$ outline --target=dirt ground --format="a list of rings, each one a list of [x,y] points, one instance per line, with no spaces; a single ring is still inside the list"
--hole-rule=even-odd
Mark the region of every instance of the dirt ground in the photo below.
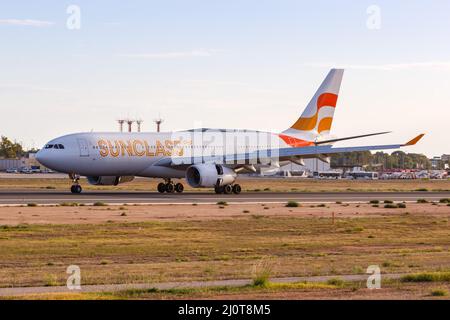
[[[370,204],[341,203],[343,204],[302,204],[298,207],[287,207],[283,204],[248,204],[214,205],[209,204],[187,205],[170,204],[166,205],[125,205],[91,206],[46,206],[42,205],[34,207],[22,206],[0,206],[0,225],[37,224],[95,224],[111,222],[136,222],[182,220],[209,220],[230,218],[263,216],[272,217],[323,217],[332,219],[334,214],[335,219],[353,217],[366,217],[395,216],[407,214],[415,215],[443,216],[448,217],[450,213],[450,207],[445,204],[437,204],[427,203],[423,204],[407,203],[405,208],[384,209],[384,204],[380,203],[378,208]]]
[[[396,300],[419,299],[436,299],[436,297],[431,295],[431,292],[438,288],[439,289],[449,291],[450,285],[441,283],[423,284],[391,285],[376,289],[371,290],[366,288],[353,289],[355,288],[295,290],[291,290],[260,292],[221,294],[200,295],[188,298],[228,299],[272,299],[279,300],[330,299],[342,299],[349,300],[353,299],[376,300]],[[448,295],[439,298],[442,299],[449,299]]]
[[[384,208],[384,204],[352,203],[312,204],[300,203],[298,207],[287,207],[283,204],[119,205],[95,206],[12,206],[0,207],[0,287],[47,286],[64,286],[67,280],[66,267],[75,264],[82,268],[82,284],[156,283],[175,281],[196,281],[252,278],[256,269],[266,260],[272,277],[284,277],[364,274],[368,265],[379,265],[384,273],[448,272],[450,268],[450,235],[449,231],[450,207],[444,203],[406,203],[406,208]],[[291,289],[273,290],[268,289],[227,291],[146,292],[136,295],[103,293],[95,294],[30,296],[29,299],[193,299],[401,299],[448,299],[449,282],[434,283],[392,283],[379,290],[370,291],[361,287]],[[438,289],[447,293],[443,296],[433,296],[431,292]]]
[[[263,300],[267,299],[274,300],[319,300],[323,299],[340,300],[391,300],[430,299],[449,300],[450,283],[407,283],[395,282],[384,285],[379,289],[367,289],[360,284],[356,284],[341,288],[284,289],[278,290],[259,288],[238,288],[230,290],[211,289],[193,290],[188,289],[170,292],[151,292],[151,290],[139,292],[131,291],[100,293],[57,293],[20,295],[15,297],[4,297],[7,299],[67,299],[73,300],[80,299],[138,299],[167,300],[174,299],[181,300],[186,299],[219,300]],[[440,297],[434,293],[439,290],[445,293]]]

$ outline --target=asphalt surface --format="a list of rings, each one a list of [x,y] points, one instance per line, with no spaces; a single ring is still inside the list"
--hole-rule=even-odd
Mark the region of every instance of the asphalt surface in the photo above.
[[[135,289],[146,289],[155,288],[160,290],[179,289],[194,288],[217,287],[229,286],[230,287],[238,287],[248,285],[252,283],[252,279],[231,279],[227,280],[203,281],[179,282],[151,283],[135,284],[117,284],[95,285],[85,285],[81,284],[81,289],[74,289],[70,290],[65,286],[30,287],[0,288],[0,296],[13,296],[31,294],[60,293],[93,292],[111,292]],[[285,283],[310,282],[325,282],[331,279],[339,278],[345,281],[353,282],[360,281],[367,281],[369,275],[340,275],[336,276],[323,276],[301,277],[273,278],[269,280],[274,283]],[[399,279],[403,274],[382,274],[383,279]]]
[[[364,202],[372,200],[415,201],[418,199],[425,199],[429,201],[437,201],[443,198],[450,198],[450,192],[324,192],[310,193],[290,192],[286,193],[264,192],[244,192],[238,195],[218,195],[213,192],[189,192],[178,194],[162,194],[155,192],[87,191],[80,194],[73,194],[66,192],[48,190],[44,191],[37,191],[24,190],[22,191],[0,191],[0,205],[26,204],[30,203],[43,204],[58,204],[64,202],[73,202],[90,204],[96,202],[104,202],[110,204],[134,203],[143,204],[170,204],[215,203],[219,201],[226,201],[229,203],[282,203],[291,200],[302,202],[316,203],[337,202],[335,201],[348,202]]]

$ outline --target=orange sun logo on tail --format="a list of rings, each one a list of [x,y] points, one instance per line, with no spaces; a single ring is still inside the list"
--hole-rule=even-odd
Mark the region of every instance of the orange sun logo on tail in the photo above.
[[[311,100],[299,118],[291,127],[280,134],[280,138],[290,145],[299,146],[305,143],[314,141],[320,135],[327,135],[331,129],[332,123],[344,70],[340,69],[332,69],[328,74]]]

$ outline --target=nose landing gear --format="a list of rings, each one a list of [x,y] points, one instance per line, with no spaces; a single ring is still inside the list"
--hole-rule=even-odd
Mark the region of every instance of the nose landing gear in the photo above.
[[[78,194],[80,194],[82,192],[82,188],[79,184],[79,182],[80,176],[75,174],[71,174],[68,176],[72,179],[73,185],[71,187],[71,193]]]
[[[82,187],[78,184],[76,185],[72,185],[71,188],[71,193],[78,194],[80,194],[82,191]]]
[[[182,183],[178,183],[174,184],[170,179],[168,179],[164,181],[166,182],[162,182],[158,184],[157,188],[158,192],[162,193],[166,192],[169,193],[173,193],[178,192],[176,193],[181,193],[184,191],[184,187]]]

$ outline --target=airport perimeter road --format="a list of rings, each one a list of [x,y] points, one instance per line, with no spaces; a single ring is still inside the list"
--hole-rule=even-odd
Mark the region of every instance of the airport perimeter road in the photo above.
[[[365,202],[376,199],[381,201],[385,200],[402,201],[415,201],[418,199],[425,199],[429,201],[437,201],[443,198],[450,198],[450,192],[333,192],[305,193],[245,192],[238,195],[218,195],[212,192],[193,192],[178,194],[162,194],[154,192],[123,192],[117,191],[113,192],[109,191],[102,192],[96,191],[86,191],[81,194],[71,194],[70,192],[50,191],[28,191],[0,191],[0,205],[26,204],[30,203],[43,204],[58,204],[64,202],[73,202],[89,204],[95,202],[104,202],[110,204],[135,203],[146,204],[170,204],[215,203],[219,201],[226,201],[229,203],[283,203],[290,200],[313,203],[321,203],[341,201],[342,202]]]

